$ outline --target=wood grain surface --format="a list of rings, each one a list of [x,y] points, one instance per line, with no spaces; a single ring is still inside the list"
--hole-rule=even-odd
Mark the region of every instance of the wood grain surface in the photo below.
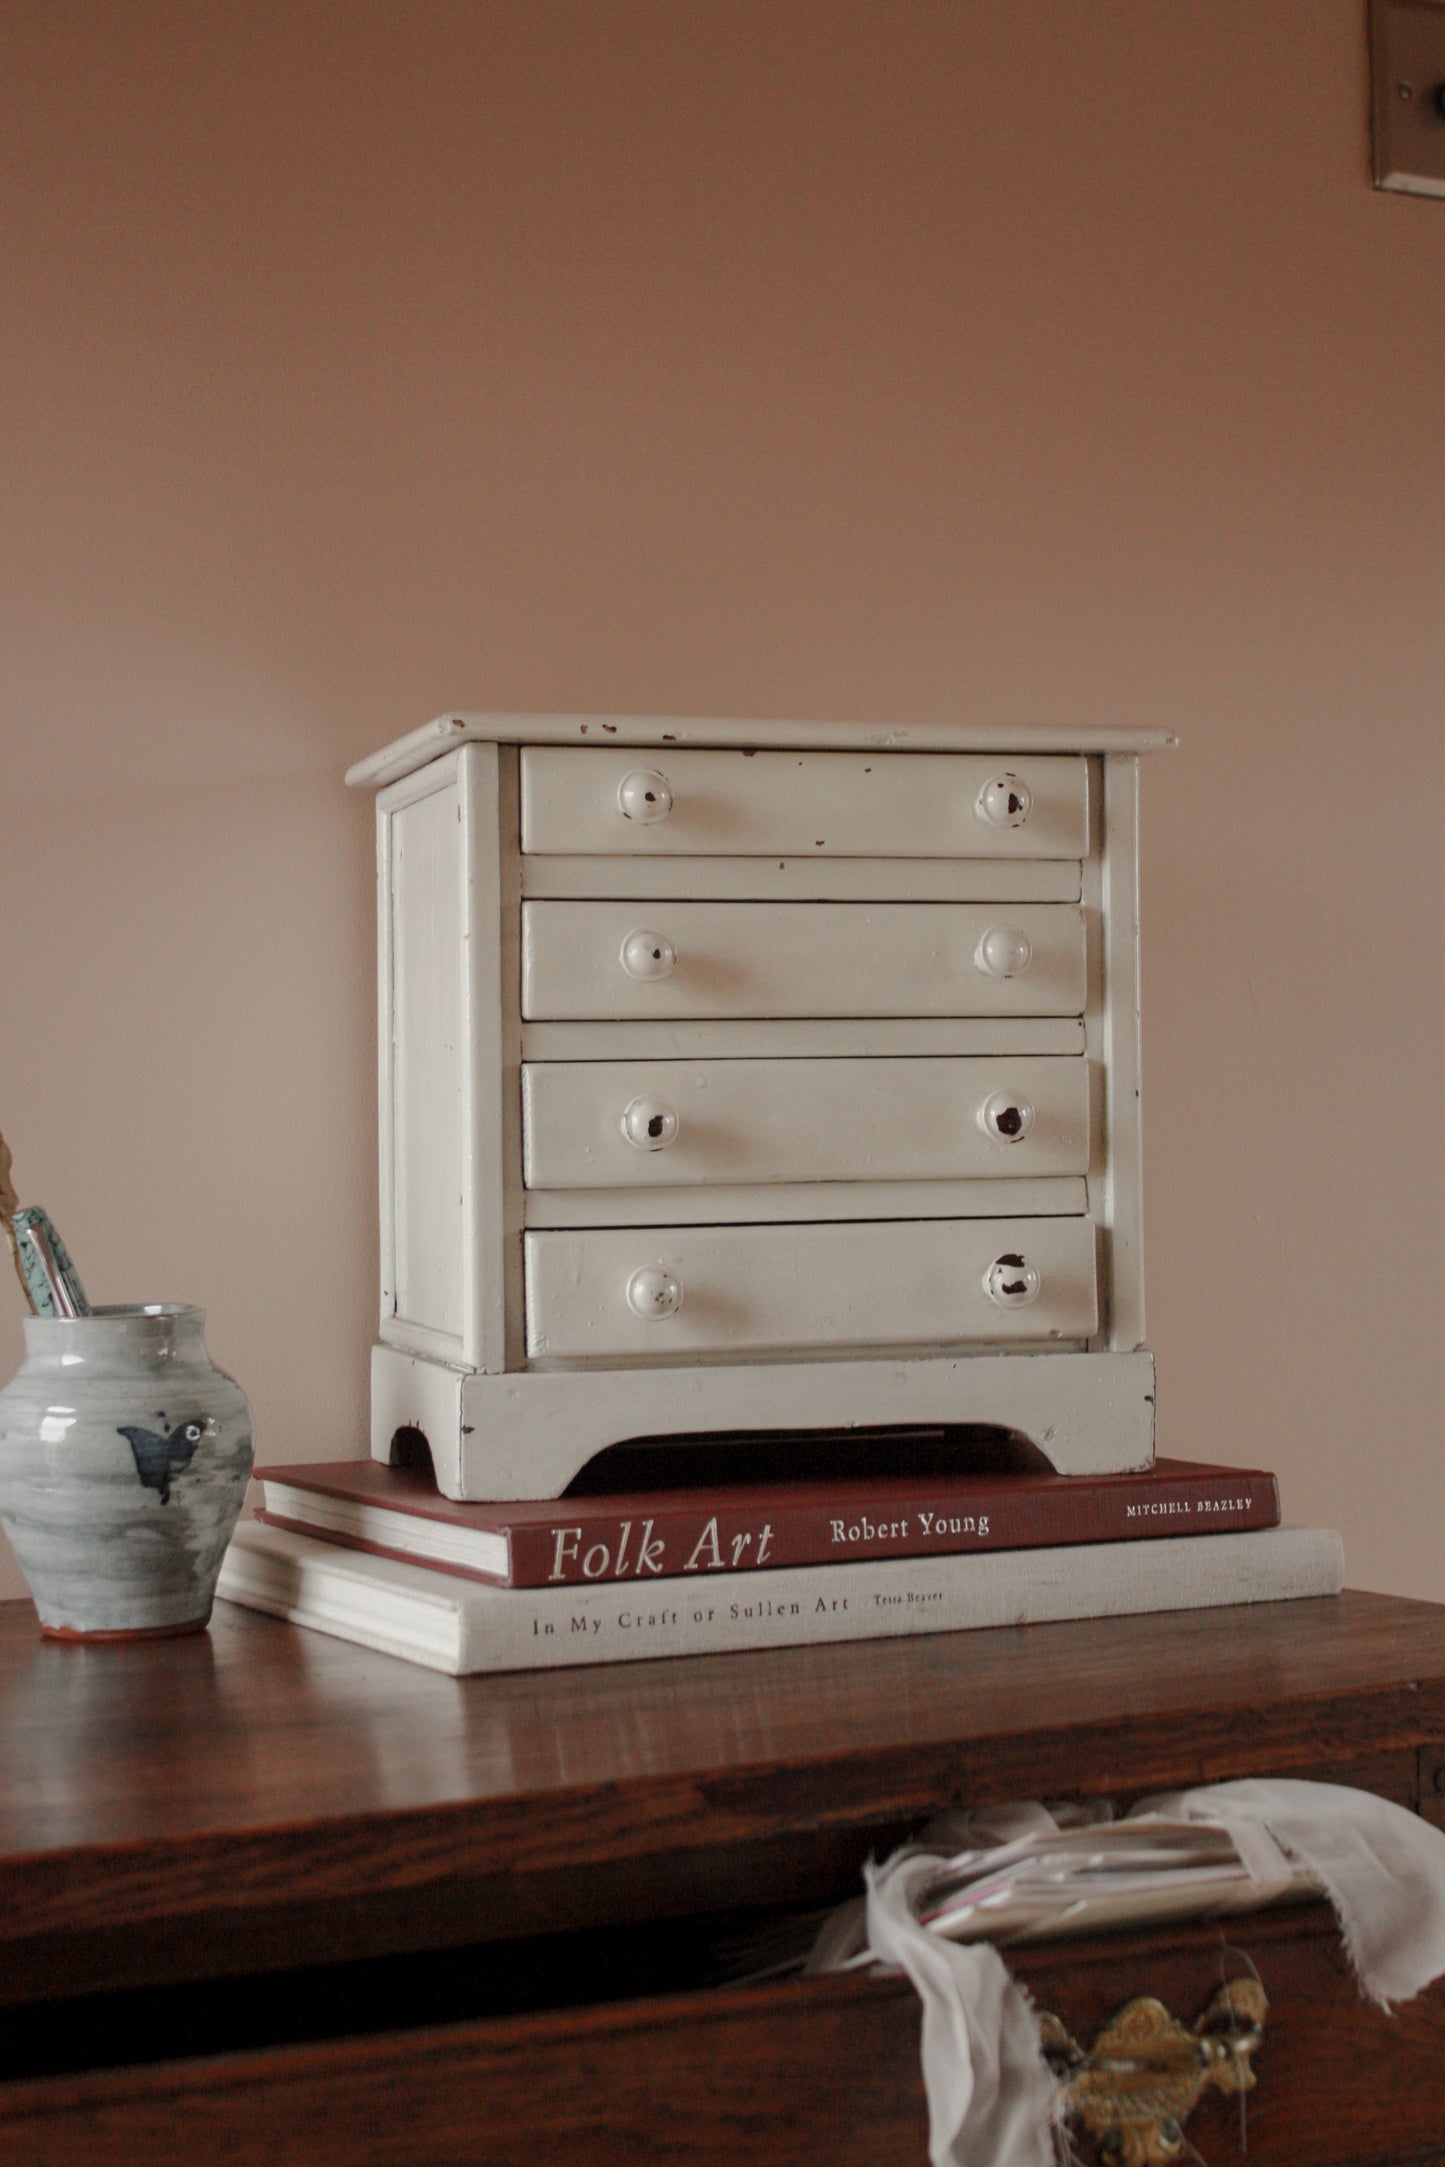
[[[195,2160],[223,2159],[237,2167],[527,2167],[564,2160],[578,2167],[880,2167],[927,2159],[916,1998],[904,1982],[851,1977],[690,1994],[58,2079],[0,2088],[0,2153],[35,2167],[101,2167],[143,2159],[149,2167],[192,2167]],[[1038,2007],[1054,2010],[1086,2045],[1127,1994],[1151,1991],[1192,2022],[1223,1978],[1256,1969],[1272,2005],[1243,2121],[1237,2100],[1206,2096],[1185,2132],[1211,2167],[1317,2167],[1418,2156],[1445,2136],[1445,1995],[1437,1987],[1392,2018],[1361,2003],[1326,1906],[1315,1904],[1209,1926],[1090,1939],[1010,1954]]]
[[[1445,1745],[1445,1609],[1353,1594],[1333,1600],[528,1675],[454,1680],[223,1605],[203,1639],[99,1649],[40,1642],[29,1605],[0,1605],[0,1993],[11,2004],[50,1994],[350,1958],[833,1895],[851,1888],[867,1851],[950,1798],[1132,1793],[1251,1772],[1351,1774],[1413,1802],[1419,1751]]]
[[[1445,1777],[1445,1610],[1355,1594],[1334,1601],[457,1681],[224,1606],[204,1639],[100,1648],[42,1643],[28,1604],[0,1608],[0,1991],[11,2007],[1,2034],[0,2157],[34,2167],[169,2167],[222,2158],[235,2167],[516,2167],[566,2158],[574,2167],[864,2167],[926,2158],[916,2000],[901,1982],[858,1978],[699,1990],[707,1914],[855,1892],[861,1860],[952,1796],[1114,1794],[1269,1770],[1351,1781],[1436,1812]],[[1128,1995],[1150,1991],[1192,2022],[1224,1976],[1256,1967],[1273,2004],[1244,2133],[1233,2101],[1205,2101],[1188,2134],[1212,2167],[1248,2156],[1259,2167],[1426,2160],[1445,2147],[1445,1995],[1438,1987],[1391,2019],[1360,2001],[1328,1910],[1316,1903],[1229,1922],[1013,1952],[1033,1996],[1086,2043]]]

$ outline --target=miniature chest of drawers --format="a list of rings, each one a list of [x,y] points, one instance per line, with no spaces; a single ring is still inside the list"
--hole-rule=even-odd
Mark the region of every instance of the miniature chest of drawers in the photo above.
[[[582,716],[447,715],[350,772],[379,790],[382,1316],[373,1363],[373,1452],[393,1458],[398,1432],[421,1433],[447,1495],[498,1499],[557,1495],[598,1451],[630,1437],[977,1423],[1024,1435],[1063,1473],[1136,1468],[1153,1455],[1153,1364],[1143,1345],[1137,965],[1137,766],[1154,737]]]

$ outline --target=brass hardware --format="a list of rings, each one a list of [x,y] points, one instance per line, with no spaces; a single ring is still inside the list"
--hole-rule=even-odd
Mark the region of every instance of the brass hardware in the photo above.
[[[1112,2167],[1166,2167],[1182,2150],[1183,2125],[1204,2091],[1211,2086],[1225,2094],[1243,2094],[1257,2082],[1250,2059],[1261,2042],[1268,2002],[1257,1980],[1244,1977],[1221,1986],[1191,2031],[1152,1996],[1137,1997],[1118,2011],[1085,2054],[1054,2015],[1039,2018],[1044,2051],[1052,2066],[1067,2080],[1067,2105],[1096,2140]]]

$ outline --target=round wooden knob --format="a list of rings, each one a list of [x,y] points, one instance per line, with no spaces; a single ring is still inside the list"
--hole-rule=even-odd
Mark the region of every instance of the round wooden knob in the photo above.
[[[1005,1143],[1018,1142],[1028,1135],[1034,1125],[1035,1109],[1025,1096],[1001,1091],[989,1094],[978,1110],[978,1122],[988,1136]]]
[[[1033,954],[1031,942],[1022,930],[1014,927],[999,926],[988,929],[979,942],[975,959],[978,967],[988,975],[1005,979],[1019,976],[1029,968]]]
[[[673,793],[665,775],[657,769],[632,770],[623,778],[618,790],[618,804],[623,817],[640,824],[651,824],[665,819],[673,809]]]
[[[1012,1309],[1024,1307],[1037,1300],[1041,1290],[1041,1277],[1038,1270],[1017,1253],[1007,1253],[994,1260],[985,1275],[984,1283],[989,1299],[1001,1308]]]
[[[622,1119],[623,1132],[629,1143],[640,1150],[655,1152],[664,1149],[674,1141],[678,1133],[679,1119],[676,1110],[660,1097],[641,1096],[632,1100],[625,1110]]]
[[[679,1280],[663,1267],[642,1267],[632,1274],[627,1285],[626,1296],[629,1307],[639,1318],[654,1321],[676,1314],[682,1305],[683,1291]]]
[[[677,961],[675,948],[665,935],[648,929],[636,929],[627,936],[622,945],[621,960],[624,971],[634,980],[649,981],[664,978],[672,972]]]
[[[1033,806],[1033,794],[1027,783],[1016,774],[1005,772],[991,778],[983,787],[976,802],[977,814],[989,824],[999,828],[1019,828],[1027,821]]]

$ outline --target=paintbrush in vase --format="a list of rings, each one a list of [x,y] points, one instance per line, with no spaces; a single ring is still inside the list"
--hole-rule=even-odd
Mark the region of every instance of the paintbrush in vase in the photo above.
[[[89,1315],[92,1311],[70,1256],[47,1214],[40,1207],[21,1207],[11,1174],[12,1155],[0,1134],[0,1215],[29,1307],[36,1315],[65,1318]]]

